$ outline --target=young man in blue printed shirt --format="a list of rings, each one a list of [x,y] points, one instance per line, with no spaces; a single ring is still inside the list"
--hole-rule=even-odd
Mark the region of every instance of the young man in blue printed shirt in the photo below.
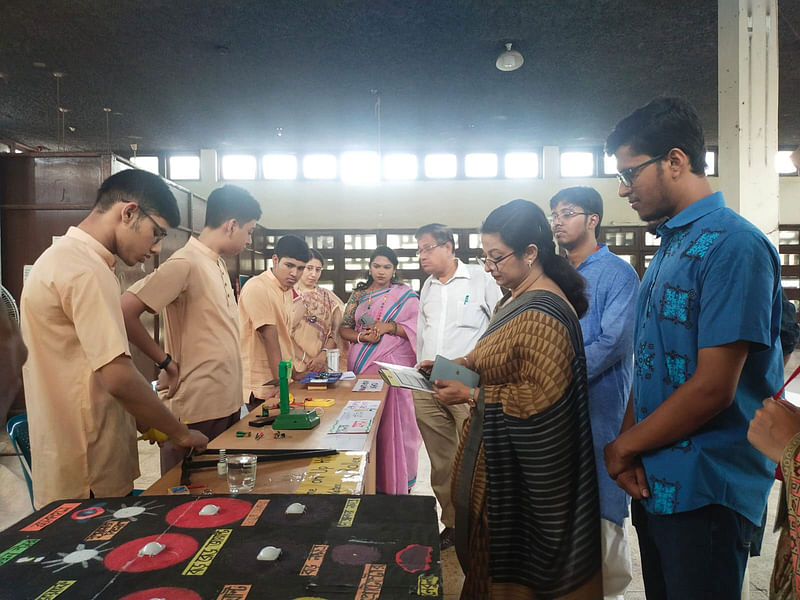
[[[571,187],[559,191],[550,201],[553,234],[560,247],[566,250],[568,260],[586,280],[589,309],[580,320],[586,356],[590,415],[600,498],[604,596],[606,600],[621,600],[632,577],[631,562],[626,522],[630,497],[607,475],[603,454],[604,446],[616,438],[621,427],[631,388],[633,357],[633,326],[639,278],[631,265],[610,252],[606,244],[597,244],[597,233],[603,217],[603,202],[599,193],[591,187]]]
[[[780,263],[775,248],[757,228],[725,206],[722,193],[713,193],[704,173],[704,132],[694,109],[682,99],[660,97],[620,121],[606,142],[606,152],[616,156],[620,183],[619,192],[645,222],[668,218],[658,229],[662,242],[642,280],[636,307],[633,392],[619,437],[604,449],[607,468],[612,478],[633,497],[632,518],[638,534],[647,599],[739,598],[751,540],[762,521],[775,465],[747,442],[747,424],[763,400],[779,389],[783,374],[779,336],[781,313]]]

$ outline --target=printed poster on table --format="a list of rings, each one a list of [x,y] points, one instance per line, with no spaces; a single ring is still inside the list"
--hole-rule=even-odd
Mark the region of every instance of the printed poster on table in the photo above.
[[[349,401],[340,414],[334,424],[329,432],[334,434],[349,433],[361,434],[370,432],[371,424],[380,405],[380,400],[365,400],[363,401]]]

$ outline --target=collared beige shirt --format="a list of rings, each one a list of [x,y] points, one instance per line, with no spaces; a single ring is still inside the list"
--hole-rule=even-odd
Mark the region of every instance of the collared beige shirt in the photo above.
[[[283,289],[270,269],[258,275],[249,279],[242,288],[239,300],[239,321],[241,344],[241,355],[244,374],[243,379],[243,399],[248,402],[251,391],[256,398],[266,399],[265,383],[277,378],[278,374],[272,373],[263,340],[257,330],[264,325],[276,325],[283,360],[291,360],[293,353],[293,346],[290,334],[290,321],[293,295],[291,289]]]
[[[88,498],[91,490],[97,497],[124,496],[132,490],[133,481],[139,474],[134,418],[101,385],[96,371],[121,355],[130,355],[120,300],[120,286],[114,273],[115,257],[94,238],[79,228],[71,227],[66,234],[45,251],[34,263],[23,289],[21,300],[21,330],[30,354],[23,372],[30,433],[34,495],[37,509],[54,500],[69,498]]]
[[[239,410],[242,404],[242,372],[240,356],[237,305],[225,263],[220,256],[197,239],[192,237],[154,272],[131,286],[128,291],[134,294],[154,312],[163,312],[165,327],[165,349],[179,365],[180,373],[179,387],[172,399],[167,399],[165,389],[160,395],[177,419],[191,423],[226,417]]]

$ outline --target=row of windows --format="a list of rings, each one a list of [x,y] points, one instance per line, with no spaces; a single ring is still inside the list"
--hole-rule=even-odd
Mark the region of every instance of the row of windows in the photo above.
[[[421,158],[411,153],[388,153],[382,156],[373,151],[353,151],[340,154],[312,153],[299,156],[294,154],[266,154],[259,157],[249,154],[225,154],[220,157],[220,175],[222,180],[237,181],[262,179],[267,180],[339,180],[349,183],[375,183],[382,181],[434,180],[463,178],[506,179],[539,178],[542,170],[540,153],[535,151],[508,152],[502,155],[495,153],[469,153],[462,156],[451,153],[430,153]],[[616,158],[607,156],[600,151],[585,151],[565,150],[560,153],[560,176],[566,177],[616,176]],[[166,176],[172,180],[200,180],[200,158],[196,155],[171,155],[166,162]],[[782,175],[797,175],[796,170],[790,159],[791,151],[783,150],[777,153],[775,161],[776,172]],[[160,171],[159,156],[138,156],[130,159],[140,168],[156,173]],[[706,154],[706,175],[717,176],[717,153],[709,150]]]

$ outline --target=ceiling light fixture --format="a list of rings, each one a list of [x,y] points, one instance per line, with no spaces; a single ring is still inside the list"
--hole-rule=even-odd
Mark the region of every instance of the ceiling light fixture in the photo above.
[[[499,55],[496,61],[496,68],[502,71],[513,71],[520,68],[524,64],[524,59],[520,52],[511,49],[512,47],[512,43],[506,43],[505,45],[506,51],[505,51]]]

